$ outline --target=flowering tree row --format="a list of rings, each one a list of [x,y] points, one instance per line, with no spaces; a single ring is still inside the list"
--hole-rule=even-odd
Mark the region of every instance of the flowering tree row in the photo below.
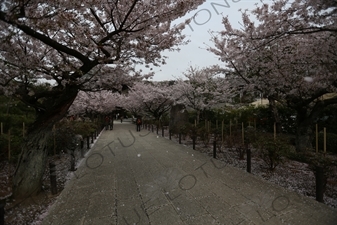
[[[178,103],[183,104],[187,107],[193,109],[197,112],[197,121],[199,121],[200,112],[203,110],[212,108],[222,103],[229,102],[234,93],[230,86],[230,84],[223,74],[221,74],[225,71],[219,69],[219,68],[215,66],[213,67],[205,68],[201,69],[190,67],[184,74],[184,78],[177,79],[177,83],[174,87],[175,92],[175,98]]]
[[[82,114],[91,111],[107,114],[111,112],[117,107],[121,107],[129,111],[135,116],[150,116],[158,121],[164,114],[168,112],[173,104],[183,104],[189,108],[193,109],[199,112],[205,109],[208,109],[228,99],[224,97],[229,93],[226,85],[226,81],[223,77],[217,76],[221,71],[214,68],[206,68],[200,69],[191,67],[184,75],[186,77],[170,82],[137,82],[130,86],[128,91],[119,94],[106,91],[98,92],[80,92],[69,111],[70,114]]]
[[[248,91],[259,91],[273,103],[276,101],[296,111],[297,127],[296,147],[299,152],[311,148],[311,125],[317,119],[317,115],[328,105],[337,103],[337,97],[328,97],[327,94],[337,92],[337,21],[336,13],[337,9],[337,1],[299,0],[290,1],[286,0],[277,0],[270,5],[264,4],[251,12],[242,12],[242,26],[239,30],[232,27],[227,17],[223,18],[224,30],[218,33],[213,33],[213,39],[214,47],[209,48],[222,62],[221,66],[230,71],[231,86],[243,88]],[[277,122],[277,110],[273,111]]]
[[[29,129],[28,140],[23,147],[23,153],[20,157],[13,181],[13,192],[16,197],[26,197],[36,193],[40,190],[47,153],[47,139],[51,132],[52,126],[65,115],[80,90],[90,91],[107,90],[119,90],[129,84],[148,76],[134,70],[134,64],[159,65],[166,62],[161,53],[165,49],[175,50],[179,44],[185,44],[184,36],[180,33],[189,20],[174,27],[171,22],[202,4],[204,0],[187,1],[183,0],[155,0],[151,1],[137,0],[122,1],[118,0],[107,1],[103,0],[71,1],[62,0],[46,1],[24,0],[7,0],[0,2],[0,91],[8,95],[13,95],[28,105],[36,109],[36,121]],[[53,84],[47,88],[37,88],[36,82],[47,82]]]
[[[277,125],[281,126],[276,104],[282,104],[296,112],[297,128],[296,146],[298,151],[303,151],[311,147],[311,128],[318,115],[326,106],[337,103],[337,97],[327,94],[336,93],[337,85],[336,63],[337,59],[336,33],[337,31],[335,14],[337,9],[336,1],[326,1],[322,2],[313,0],[308,1],[298,0],[290,2],[286,0],[274,1],[271,5],[263,4],[251,12],[251,17],[246,11],[242,13],[242,29],[233,29],[227,17],[223,18],[224,30],[218,33],[213,33],[212,40],[215,46],[208,49],[223,62],[217,67],[199,69],[190,67],[184,74],[184,78],[177,79],[174,85],[168,87],[139,83],[132,88],[128,95],[123,97],[119,104],[136,114],[145,113],[158,117],[158,105],[164,108],[169,104],[182,103],[198,112],[224,102],[228,102],[236,94],[259,92],[269,99]]]
[[[88,92],[80,91],[77,96],[75,100],[69,109],[68,114],[71,115],[95,114],[97,113],[102,114],[108,114],[114,110],[118,104],[120,96],[118,93],[113,92],[104,90],[105,91],[95,92]]]

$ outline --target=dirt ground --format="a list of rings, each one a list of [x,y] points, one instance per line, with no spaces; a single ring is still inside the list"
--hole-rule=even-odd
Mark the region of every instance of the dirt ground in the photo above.
[[[63,189],[70,173],[70,158],[68,154],[63,154],[55,157],[50,157],[48,161],[53,161],[56,165],[57,188],[58,194],[52,195],[51,193],[49,171],[49,167],[46,169],[43,181],[42,191],[36,196],[31,196],[25,199],[12,199],[11,197],[7,198],[5,209],[5,225],[15,225],[32,224],[36,225],[40,223],[43,218],[43,216],[47,211],[49,206],[53,204],[57,198],[58,195]],[[9,196],[12,192],[11,188],[12,184],[11,179],[15,169],[15,166],[6,162],[1,162],[0,165],[1,170],[0,177],[1,182],[0,185],[0,197]]]
[[[307,163],[286,159],[272,171],[267,166],[265,162],[259,157],[254,149],[252,149],[251,169],[251,173],[262,178],[287,189],[294,191],[304,196],[316,199],[316,181],[314,173]],[[216,156],[218,160],[222,160],[228,165],[239,168],[246,171],[247,165],[246,156],[242,159],[240,159],[238,149],[234,146],[230,147],[219,144],[217,146],[217,152]],[[337,208],[337,166],[334,166],[331,171],[330,170],[324,194],[324,204],[325,204],[333,208]],[[207,154],[211,157],[213,157],[213,143],[211,140],[207,146],[203,143],[199,141],[196,145],[196,150]],[[193,144],[190,138],[187,137],[181,141],[183,145],[192,148]],[[337,155],[325,155],[336,163],[337,161]],[[179,142],[178,136],[172,136],[173,141]],[[167,138],[169,134],[165,134]]]

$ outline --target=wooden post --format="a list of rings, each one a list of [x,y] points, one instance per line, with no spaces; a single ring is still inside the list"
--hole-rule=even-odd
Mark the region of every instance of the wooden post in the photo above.
[[[84,158],[84,143],[83,138],[80,143],[81,143],[80,146],[81,158]]]
[[[57,194],[57,185],[56,172],[56,168],[55,163],[51,162],[49,164],[50,172],[50,176],[51,188],[51,192],[53,195]]]
[[[231,130],[232,132],[232,124],[230,119],[230,128],[229,132],[230,138],[230,145],[233,145],[232,144],[232,137],[231,132],[232,134]],[[231,146],[231,147],[232,147],[233,146]]]
[[[3,123],[1,121],[1,136],[3,133]]]
[[[156,133],[158,136],[159,132],[159,120],[157,120],[156,123]]]
[[[23,127],[22,134],[24,138],[25,136],[25,123],[23,121]]]
[[[196,128],[196,120],[195,118],[194,125]]]
[[[254,118],[254,127],[256,131],[256,118]]]
[[[54,124],[53,126],[53,150],[55,156],[56,154],[56,129]]]
[[[10,128],[8,131],[8,161],[10,161],[11,155],[11,137]]]
[[[218,129],[218,120],[216,120],[216,129]]]
[[[247,172],[250,173],[251,173],[251,151],[248,147],[247,149]]]
[[[230,130],[229,131],[230,137],[231,139],[231,134],[232,126],[231,119],[230,121]]]
[[[213,158],[216,158],[216,140],[214,140],[213,145]]]
[[[324,155],[326,152],[326,127],[324,127]]]
[[[242,143],[244,146],[244,123],[242,121]]]
[[[90,149],[90,145],[89,140],[90,139],[88,135],[87,138],[87,149]]]
[[[318,153],[318,125],[316,122],[316,153]]]
[[[192,141],[193,146],[193,150],[195,150],[196,140],[196,136],[193,136]]]
[[[4,220],[5,216],[5,211],[6,199],[0,199],[0,225],[4,225],[5,223],[5,218]]]
[[[224,120],[222,120],[222,140],[221,138],[222,142],[223,144],[224,134]]]
[[[324,191],[324,171],[322,167],[317,167],[316,170],[316,188],[316,200],[323,203]]]
[[[276,139],[276,122],[274,122],[274,142]]]
[[[70,156],[71,156],[70,161],[70,171],[74,171],[76,170],[75,167],[75,148],[76,147],[72,146]]]

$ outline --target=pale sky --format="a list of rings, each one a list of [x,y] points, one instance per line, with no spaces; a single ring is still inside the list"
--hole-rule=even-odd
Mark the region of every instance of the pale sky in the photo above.
[[[177,21],[177,24],[186,19],[193,17],[196,13],[195,19],[191,21],[190,26],[186,26],[184,33],[190,41],[189,45],[180,46],[180,52],[164,52],[164,55],[168,56],[167,64],[160,67],[154,67],[153,70],[155,73],[153,80],[157,81],[166,80],[173,80],[179,77],[183,77],[182,73],[186,71],[190,66],[202,68],[202,67],[214,65],[221,62],[217,59],[215,55],[206,50],[207,45],[213,46],[210,40],[211,36],[208,31],[220,31],[223,27],[221,22],[223,16],[228,16],[231,22],[233,27],[239,28],[239,22],[241,22],[241,14],[240,9],[244,10],[246,9],[250,10],[255,8],[255,4],[261,4],[260,0],[208,0],[196,10]],[[271,2],[271,0],[266,0],[263,2]],[[144,72],[149,70],[143,69]]]

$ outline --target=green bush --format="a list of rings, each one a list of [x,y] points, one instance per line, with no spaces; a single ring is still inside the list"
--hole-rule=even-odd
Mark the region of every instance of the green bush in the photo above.
[[[161,117],[161,125],[164,126],[169,126],[170,119],[168,114],[167,113],[165,114]]]
[[[337,134],[331,133],[326,133],[326,148],[327,152],[328,152],[332,153],[337,154]],[[324,149],[324,135],[323,133],[319,133],[318,136],[318,147],[319,151],[323,151]],[[315,137],[312,143],[313,146],[316,146],[316,140]]]
[[[263,160],[270,170],[274,170],[280,163],[283,163],[283,161],[288,155],[289,151],[289,147],[286,143],[286,142],[280,139],[275,139],[275,141],[272,137],[265,135],[263,136],[265,137],[260,137],[255,144],[256,149],[257,147],[258,156]]]
[[[8,150],[7,152],[8,146],[8,142],[7,135],[0,135],[0,150],[1,148],[0,155],[0,160],[7,159],[8,157]]]
[[[53,132],[53,134],[48,142],[49,144],[48,143],[49,154],[57,153],[55,154],[57,154],[68,149],[70,149],[74,139],[75,135],[80,135],[84,138],[91,135],[97,128],[97,126],[95,123],[91,122],[73,121],[63,120],[61,121],[55,125],[55,129]]]
[[[232,123],[232,128],[237,124],[240,129],[243,122],[245,127],[249,125],[253,127],[256,125],[256,129],[265,132],[273,132],[274,122],[274,116],[269,107],[265,106],[253,107],[255,106],[247,106],[236,109],[231,108],[221,109],[215,109],[212,111],[205,111],[201,116],[201,121],[206,119],[212,122],[212,127],[216,126],[215,125],[216,121],[218,121],[220,126],[222,121],[224,121],[224,125],[228,126],[231,120]],[[296,130],[296,112],[290,109],[280,105],[278,105],[277,108],[280,119],[282,132],[290,134],[295,134]],[[193,119],[190,119],[190,123],[194,123],[194,117],[192,116]]]
[[[320,127],[326,127],[327,131],[329,131],[329,133],[333,133],[337,134],[337,115],[336,113],[337,109],[337,105],[329,105],[328,107],[324,108],[324,109],[320,114],[316,122],[318,123]]]
[[[12,128],[11,130],[10,141],[10,161],[15,162],[18,158],[21,152],[21,147],[23,139],[22,134],[22,129],[20,135],[16,132],[12,132]],[[0,150],[1,148],[0,155],[0,160],[8,160],[8,154],[9,144],[8,137],[8,133],[6,133],[1,135],[0,136]]]
[[[266,132],[273,132],[274,122],[274,116],[269,107],[265,106],[261,106],[259,107],[248,107],[240,109],[238,113],[240,115],[239,122],[244,122],[245,124],[249,122],[252,127],[256,124],[256,129]],[[278,114],[279,114],[282,132],[292,134],[294,134],[296,130],[295,121],[295,115],[296,113],[292,110],[288,108],[281,106],[277,106]]]
[[[73,133],[82,135],[84,137],[91,135],[96,129],[97,131],[98,126],[92,122],[73,121],[72,121],[71,124],[73,131]]]
[[[209,144],[211,136],[207,129],[204,127],[202,127],[198,129],[197,134],[200,138],[200,139],[203,143],[206,148]]]
[[[33,117],[28,117],[23,115],[17,114],[0,114],[0,122],[2,122],[3,126],[3,133],[0,137],[0,160],[7,160],[8,158],[8,134],[10,129],[11,142],[10,145],[11,152],[11,156],[10,161],[15,162],[21,152],[21,146],[23,139],[23,123],[25,123],[25,130],[27,130],[27,127],[32,123],[33,119]]]

